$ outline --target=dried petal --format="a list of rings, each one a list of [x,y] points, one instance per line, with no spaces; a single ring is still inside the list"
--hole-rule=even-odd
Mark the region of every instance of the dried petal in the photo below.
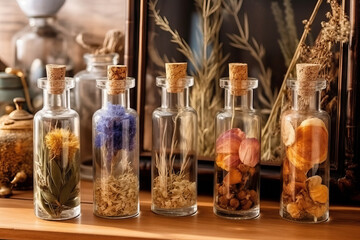
[[[307,187],[309,190],[312,189],[317,186],[321,185],[322,179],[320,176],[316,175],[315,176],[309,177],[306,181]]]
[[[285,119],[282,121],[282,126],[281,133],[282,139],[285,146],[289,146],[293,144],[295,141],[295,131],[293,126],[289,120]]]
[[[238,154],[218,154],[216,158],[216,163],[219,167],[228,171],[232,168],[236,168],[239,165],[240,161]]]
[[[309,118],[311,119],[304,120],[301,124],[296,130],[295,137],[295,143],[288,147],[286,153],[289,160],[295,167],[306,171],[313,167],[313,165],[322,163],[327,159],[328,149],[328,132],[326,127],[324,123],[321,119],[315,118]]]
[[[327,209],[327,206],[324,204],[316,204],[318,205],[314,205],[304,210],[309,213],[315,217],[320,218],[318,217],[322,217],[325,213]]]
[[[298,207],[296,203],[289,203],[286,207],[287,212],[291,215],[291,217],[296,219],[301,217],[300,216],[301,211]]]
[[[328,201],[328,197],[329,193],[327,186],[323,185],[317,185],[309,190],[309,193],[312,200],[319,203],[326,203]]]
[[[227,185],[240,183],[242,180],[242,176],[241,172],[237,171],[239,170],[234,169],[230,169],[230,170],[226,176],[225,176],[223,180],[226,185],[227,183]]]
[[[243,132],[238,128],[234,128],[227,131],[226,131],[219,136],[216,141],[216,153],[235,154],[237,154],[241,141],[246,138],[244,137],[246,136],[244,132]]]
[[[259,162],[260,158],[260,145],[259,141],[255,138],[247,138],[242,141],[240,145],[239,152],[240,161],[244,164],[251,167],[255,167]]]

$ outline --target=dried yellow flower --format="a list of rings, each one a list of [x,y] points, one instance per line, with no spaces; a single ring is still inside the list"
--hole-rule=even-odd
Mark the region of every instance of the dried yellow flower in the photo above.
[[[49,149],[51,158],[59,157],[61,155],[67,155],[69,160],[72,160],[76,152],[79,148],[79,142],[78,138],[75,134],[68,130],[60,128],[58,128],[49,132],[45,137],[45,144],[48,149]]]

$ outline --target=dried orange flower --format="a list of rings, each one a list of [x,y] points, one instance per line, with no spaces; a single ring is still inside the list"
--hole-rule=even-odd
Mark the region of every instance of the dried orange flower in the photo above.
[[[295,141],[292,145],[287,148],[286,154],[291,163],[297,168],[303,170],[308,170],[316,164],[320,164],[327,159],[328,149],[328,132],[326,127],[324,123],[321,119],[315,118],[311,118],[303,121],[300,125],[296,130],[295,137]]]
[[[79,148],[79,141],[77,136],[70,131],[65,129],[58,128],[49,132],[45,137],[45,143],[46,147],[50,150],[50,157],[53,158],[58,157],[61,155],[65,155],[67,154],[69,160],[73,159],[74,156],[76,152]]]

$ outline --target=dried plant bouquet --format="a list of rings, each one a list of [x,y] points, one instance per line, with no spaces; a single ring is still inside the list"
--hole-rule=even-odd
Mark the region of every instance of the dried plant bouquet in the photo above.
[[[37,204],[43,212],[48,214],[51,218],[55,219],[61,216],[62,212],[76,207],[80,205],[79,192],[79,139],[73,132],[68,129],[62,128],[53,128],[46,133],[39,145],[40,151],[38,151],[35,162],[35,192],[38,196],[36,198],[38,202]]]
[[[94,161],[97,171],[95,175],[94,192],[94,211],[96,215],[106,217],[122,217],[136,215],[138,211],[138,199],[139,185],[137,173],[135,172],[132,160],[134,158],[136,130],[136,117],[128,113],[123,106],[109,103],[107,103],[107,107],[96,112],[94,116],[94,124],[95,128],[94,139]]]

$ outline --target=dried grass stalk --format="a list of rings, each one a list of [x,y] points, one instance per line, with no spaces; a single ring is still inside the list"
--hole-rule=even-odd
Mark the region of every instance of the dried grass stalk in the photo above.
[[[243,0],[223,0],[223,5],[226,11],[234,18],[239,34],[228,34],[228,36],[231,41],[230,45],[236,48],[244,50],[249,52],[251,56],[255,59],[259,66],[260,72],[258,76],[261,87],[259,90],[258,95],[262,107],[261,112],[264,114],[269,114],[274,103],[277,90],[272,91],[271,80],[272,72],[270,68],[266,68],[263,62],[264,57],[266,52],[264,46],[258,43],[256,39],[253,37],[250,38],[249,27],[247,14],[245,12],[244,16],[243,25],[239,18],[239,13],[242,6]]]

